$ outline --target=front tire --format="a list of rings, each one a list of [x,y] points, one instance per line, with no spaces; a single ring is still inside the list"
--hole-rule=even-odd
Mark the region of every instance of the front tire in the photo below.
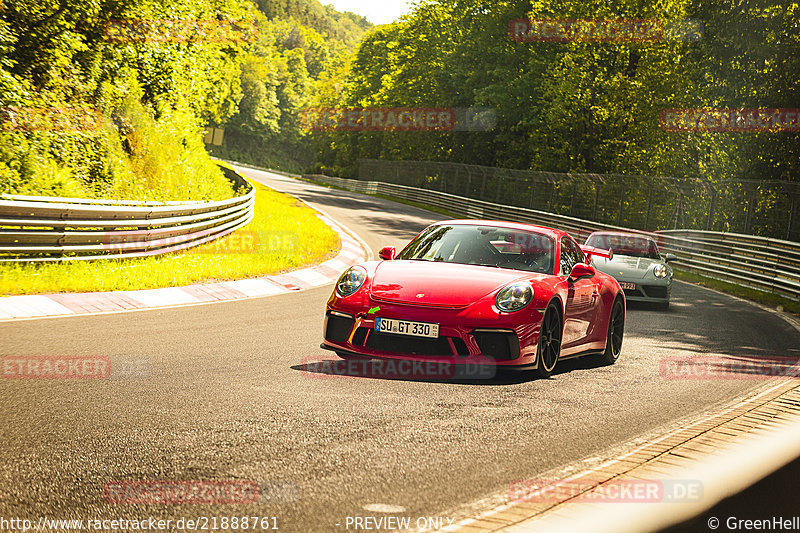
[[[537,350],[537,367],[536,371],[539,376],[543,378],[549,378],[552,374],[560,355],[561,344],[563,331],[561,322],[560,311],[556,305],[550,304],[546,310],[540,327],[539,340]]]
[[[624,334],[625,314],[625,307],[621,298],[618,297],[614,302],[611,310],[607,335],[606,347],[601,357],[602,362],[606,365],[613,365],[617,360],[621,352]]]

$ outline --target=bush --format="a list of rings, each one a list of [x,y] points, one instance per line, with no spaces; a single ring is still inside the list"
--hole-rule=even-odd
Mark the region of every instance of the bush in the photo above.
[[[0,193],[91,198],[152,200],[217,200],[232,197],[234,193],[232,186],[206,152],[202,139],[203,129],[190,111],[164,109],[156,119],[151,110],[140,102],[141,92],[135,82],[130,81],[127,93],[107,102],[96,129],[90,131],[75,129],[21,131],[13,130],[0,133]]]

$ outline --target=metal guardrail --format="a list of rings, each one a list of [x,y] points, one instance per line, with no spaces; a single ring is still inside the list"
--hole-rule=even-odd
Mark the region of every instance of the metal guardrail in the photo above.
[[[45,262],[145,257],[188,249],[220,238],[248,224],[254,216],[255,204],[255,188],[232,169],[221,167],[227,178],[231,180],[237,189],[245,188],[247,192],[242,196],[214,202],[151,202],[98,200],[29,196],[0,195],[0,262]]]
[[[432,190],[374,181],[365,181],[306,174],[304,178],[360,193],[385,195],[444,210],[458,217],[506,220],[555,227],[568,231],[582,243],[592,231],[611,230],[645,234],[655,238],[663,252],[674,253],[679,258],[673,264],[676,268],[708,277],[782,296],[800,301],[800,243],[756,236],[695,230],[667,230],[655,232],[645,232],[527,208],[503,205]]]
[[[746,179],[733,177],[722,180],[710,180],[705,178],[586,173],[565,173],[492,167],[450,162],[401,160],[397,161],[361,159],[359,163],[359,178],[444,192],[511,206],[516,206],[642,230],[692,229],[773,237],[800,242],[800,181]]]

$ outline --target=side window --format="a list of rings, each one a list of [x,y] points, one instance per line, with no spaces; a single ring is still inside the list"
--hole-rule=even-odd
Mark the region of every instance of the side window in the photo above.
[[[654,240],[649,240],[649,250],[648,250],[650,258],[656,259],[660,259],[661,258],[659,250],[657,245]]]
[[[561,266],[562,274],[567,275],[570,273],[575,265],[584,261],[585,257],[581,249],[575,244],[573,240],[566,237],[563,237],[561,243]]]
[[[574,265],[570,242],[565,236],[561,241],[561,273],[564,275],[568,275],[571,271]]]
[[[572,244],[576,257],[576,263],[585,263],[586,259],[586,257],[583,251],[578,244],[574,241],[570,241]]]

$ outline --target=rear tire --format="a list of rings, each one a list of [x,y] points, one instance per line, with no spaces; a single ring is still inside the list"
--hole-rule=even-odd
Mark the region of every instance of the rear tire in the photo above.
[[[537,367],[536,371],[539,377],[546,378],[550,377],[557,364],[560,354],[563,331],[559,308],[554,304],[550,304],[546,310],[541,323],[537,353]]]
[[[617,360],[621,352],[624,334],[625,316],[625,307],[621,298],[618,297],[614,302],[611,310],[607,335],[606,347],[601,357],[602,362],[606,365],[613,365]]]

